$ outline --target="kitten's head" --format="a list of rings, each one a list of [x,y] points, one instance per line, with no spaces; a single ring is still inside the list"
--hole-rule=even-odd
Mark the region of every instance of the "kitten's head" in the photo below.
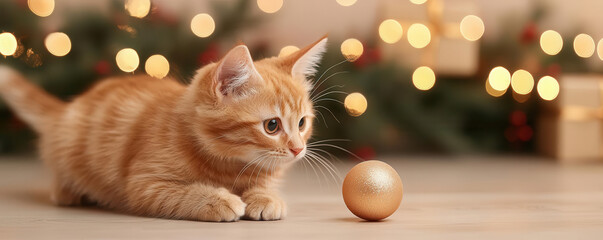
[[[316,68],[326,48],[327,37],[325,37],[309,46],[285,57],[274,57],[253,62],[247,47],[243,45],[236,46],[225,55],[219,62],[206,66],[198,72],[191,91],[195,94],[195,108],[194,127],[200,141],[208,152],[220,157],[235,159],[246,162],[270,160],[271,164],[293,162],[303,157],[306,152],[306,143],[312,133],[314,114],[313,105],[309,95],[312,85],[308,78],[316,72]]]

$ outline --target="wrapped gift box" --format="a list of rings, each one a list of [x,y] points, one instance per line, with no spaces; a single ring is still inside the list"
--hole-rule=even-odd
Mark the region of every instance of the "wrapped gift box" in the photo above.
[[[537,145],[540,151],[546,155],[551,156],[557,159],[561,162],[570,162],[603,161],[603,75],[566,75],[559,78],[560,90],[558,98],[551,102],[546,103],[538,123],[537,136]]]

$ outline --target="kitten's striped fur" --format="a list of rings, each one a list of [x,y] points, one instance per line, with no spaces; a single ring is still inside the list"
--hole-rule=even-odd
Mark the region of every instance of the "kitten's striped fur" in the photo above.
[[[84,197],[104,207],[139,215],[179,219],[210,221],[235,221],[243,216],[257,220],[274,220],[283,218],[286,213],[286,205],[277,194],[276,185],[284,170],[305,154],[305,145],[312,132],[313,106],[309,98],[310,83],[306,78],[314,69],[326,47],[326,37],[287,57],[265,59],[253,62],[246,47],[242,45],[235,47],[220,61],[203,67],[197,73],[190,85],[185,86],[172,79],[157,79],[142,75],[119,77],[103,80],[71,102],[62,102],[29,83],[8,67],[0,66],[0,92],[10,107],[40,135],[40,156],[54,173],[52,199],[57,205],[79,205]],[[276,116],[281,120],[282,130],[274,135],[267,134],[263,122]],[[301,130],[298,126],[301,117],[306,117],[306,125]],[[297,156],[289,149],[304,149]]]

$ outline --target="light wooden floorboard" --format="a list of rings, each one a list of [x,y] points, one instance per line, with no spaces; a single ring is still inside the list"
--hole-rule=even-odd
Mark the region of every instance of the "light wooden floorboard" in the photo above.
[[[48,174],[42,165],[31,158],[15,157],[11,159],[0,158],[0,239],[252,239],[476,239],[603,239],[603,163],[583,165],[560,165],[545,159],[509,156],[505,157],[394,157],[385,159],[400,173],[404,184],[404,198],[400,209],[393,216],[382,222],[364,222],[354,217],[346,208],[341,198],[340,183],[329,182],[318,171],[319,179],[311,169],[305,169],[301,163],[290,173],[282,188],[290,209],[289,215],[285,220],[268,222],[243,221],[232,223],[211,223],[157,219],[132,216],[91,208],[65,208],[52,206],[48,199]],[[337,164],[342,176],[354,164]]]

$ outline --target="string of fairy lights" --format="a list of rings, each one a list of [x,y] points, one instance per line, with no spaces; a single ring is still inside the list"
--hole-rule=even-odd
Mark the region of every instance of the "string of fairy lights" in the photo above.
[[[518,69],[511,74],[504,66],[497,66],[491,70],[485,83],[486,92],[492,96],[499,97],[503,95],[511,88],[514,93],[520,96],[528,96],[533,90],[535,85],[539,96],[544,100],[553,100],[559,95],[559,82],[551,76],[542,76],[536,83],[532,74],[524,69]],[[413,48],[422,49],[430,45],[433,37],[449,32],[440,33],[434,29],[433,23],[410,23],[406,32],[408,42]],[[485,31],[485,25],[481,18],[475,15],[467,15],[460,22],[453,32],[457,32],[465,39],[469,41],[477,41],[481,39]],[[590,35],[583,33],[576,36],[573,41],[574,53],[583,58],[591,58],[596,51],[599,58],[603,61],[603,38],[596,43]],[[57,57],[65,56],[71,51],[72,43],[68,35],[62,32],[54,32],[47,35],[44,44],[49,53]],[[386,19],[379,24],[378,33],[381,40],[388,44],[396,44],[402,39],[404,32],[402,21],[394,19]],[[192,33],[201,38],[207,38],[215,31],[216,23],[209,13],[199,13],[191,19],[190,26]],[[432,67],[427,64],[415,69],[412,75],[412,83],[418,90],[427,91],[434,87],[436,80],[436,75]],[[145,62],[144,68],[146,73],[152,77],[163,78],[169,74],[170,66],[168,59],[161,55],[157,54],[149,57]],[[553,30],[547,30],[540,35],[540,46],[543,52],[548,55],[556,55],[563,49],[563,38],[559,33]],[[140,62],[139,56],[135,49],[125,48],[118,51],[115,57],[116,64],[123,72],[133,72],[138,69]],[[344,101],[344,105],[350,116],[361,116],[367,109],[367,100],[362,94],[356,92],[348,95]],[[343,56],[350,62],[356,61],[363,53],[364,49],[361,40],[350,38],[343,41],[340,49]],[[131,17],[142,18],[147,16],[151,8],[151,0],[125,0],[124,7]],[[48,17],[53,13],[55,6],[55,0],[27,0],[28,8],[39,17]],[[6,57],[15,54],[19,44],[15,36],[8,32],[2,32],[0,36],[0,54]],[[283,6],[283,0],[257,0],[257,5],[260,10],[269,14],[278,12]],[[298,46],[289,45],[280,49],[279,56],[285,56],[299,50]],[[358,0],[335,0],[340,5],[346,7],[354,5]],[[421,5],[433,0],[408,0],[414,4]]]

